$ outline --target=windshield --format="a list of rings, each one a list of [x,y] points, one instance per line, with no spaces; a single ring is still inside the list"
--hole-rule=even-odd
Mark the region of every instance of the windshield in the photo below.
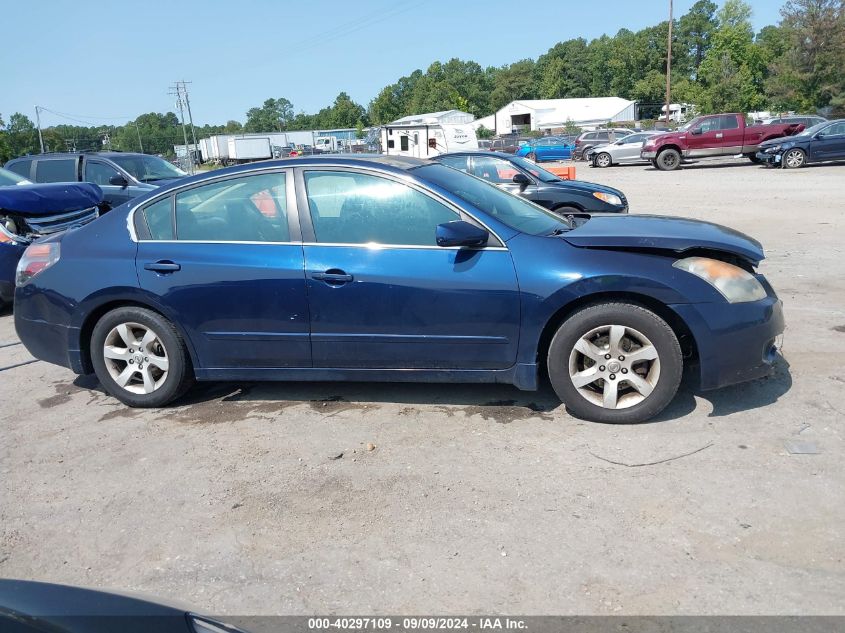
[[[678,132],[686,131],[690,129],[695,125],[699,123],[702,117],[696,117],[684,125],[677,129]]]
[[[541,168],[536,164],[522,157],[514,156],[511,160],[512,162],[530,173],[535,177],[539,179],[543,182],[555,182],[560,181],[560,178],[548,171]]]
[[[437,164],[415,167],[411,170],[420,177],[444,189],[488,214],[504,224],[521,232],[536,235],[549,235],[559,230],[567,230],[571,227],[560,217],[530,202],[524,200],[478,178],[452,168]]]
[[[6,169],[0,168],[0,186],[19,185],[31,184],[32,182],[15,173]]]
[[[829,124],[828,120],[817,124],[805,129],[801,133],[795,136],[811,136],[819,131]]]
[[[175,179],[181,178],[185,176],[185,172],[159,157],[148,155],[128,155],[126,156],[108,156],[111,160],[125,170],[140,182],[152,182],[160,180]]]

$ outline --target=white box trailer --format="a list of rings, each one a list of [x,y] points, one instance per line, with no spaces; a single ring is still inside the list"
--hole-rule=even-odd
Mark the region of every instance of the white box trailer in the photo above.
[[[411,125],[389,125],[381,128],[381,144],[382,152],[388,155],[408,156],[420,158],[430,158],[444,153],[478,149],[478,142],[475,130],[468,124],[415,124]]]
[[[228,140],[228,154],[227,161],[230,163],[239,163],[270,159],[273,156],[271,143],[269,137],[233,137]]]

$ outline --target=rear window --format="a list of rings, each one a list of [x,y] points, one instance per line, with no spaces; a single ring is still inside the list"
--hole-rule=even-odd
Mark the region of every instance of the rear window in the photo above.
[[[24,177],[28,179],[30,178],[31,160],[27,159],[28,160],[22,160],[15,163],[7,166],[7,169]]]
[[[35,181],[39,183],[66,182],[74,182],[77,180],[76,169],[76,159],[72,158],[68,159],[40,160],[36,161]]]

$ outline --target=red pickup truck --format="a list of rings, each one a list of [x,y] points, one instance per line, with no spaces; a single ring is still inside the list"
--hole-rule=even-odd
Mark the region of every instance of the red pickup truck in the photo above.
[[[647,139],[641,151],[641,158],[650,161],[658,169],[666,171],[677,169],[684,158],[705,158],[743,154],[753,162],[759,162],[755,155],[761,142],[775,138],[797,134],[805,127],[801,124],[774,124],[747,126],[743,114],[731,113],[700,116],[694,119],[676,131],[658,135]]]

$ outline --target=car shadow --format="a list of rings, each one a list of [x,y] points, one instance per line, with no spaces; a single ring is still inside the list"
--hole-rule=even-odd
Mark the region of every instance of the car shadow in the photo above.
[[[13,303],[5,303],[0,305],[0,317],[7,316],[11,316],[13,312]]]
[[[561,403],[547,381],[543,381],[538,391],[528,392],[504,384],[333,382],[200,382],[175,403],[174,407],[189,407],[207,404],[239,403],[281,411],[288,407],[305,404],[315,409],[333,413],[341,409],[353,409],[380,404],[393,404],[413,406],[443,406],[446,416],[462,410],[467,416],[478,414],[487,419],[505,423],[537,417],[551,421],[564,412],[575,418]],[[698,390],[696,371],[685,372],[678,394],[663,412],[642,424],[664,423],[681,420],[697,409],[696,397],[709,401],[713,409],[707,417],[720,417],[773,404],[792,387],[792,379],[786,359],[777,360],[773,375],[752,382],[713,391]],[[79,387],[99,391],[103,390],[94,376],[80,376],[73,383]]]

